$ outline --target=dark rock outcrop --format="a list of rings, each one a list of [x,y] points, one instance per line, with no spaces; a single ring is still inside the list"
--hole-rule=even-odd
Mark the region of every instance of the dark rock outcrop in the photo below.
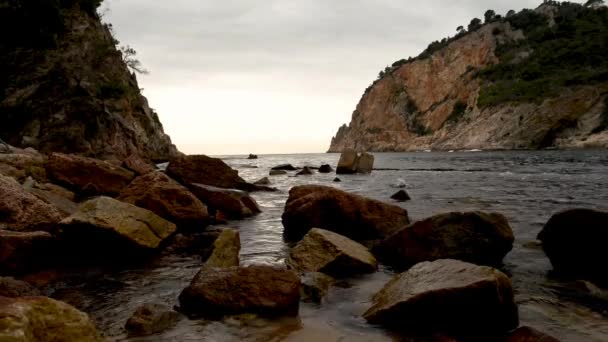
[[[7,297],[12,298],[30,296],[41,296],[41,292],[36,288],[26,282],[22,281],[9,277],[0,277],[0,297]]]
[[[126,323],[125,328],[130,336],[146,336],[161,332],[170,328],[178,321],[180,314],[169,307],[165,305],[156,303],[147,303],[137,308],[136,310]]]
[[[130,156],[123,160],[122,167],[131,171],[132,171],[138,175],[144,175],[148,173],[152,172],[156,170],[155,166],[151,163],[147,162],[139,156],[135,154],[130,155]]]
[[[441,259],[456,259],[477,264],[495,266],[501,264],[503,258],[513,248],[514,236],[507,219],[502,214],[477,212],[458,213],[454,212],[435,216],[415,223],[402,229],[375,246],[374,253],[382,260],[400,269],[405,269],[420,262]]]
[[[334,171],[332,167],[328,164],[324,164],[320,166],[318,171],[320,172],[318,173],[330,173]]]
[[[0,274],[18,274],[39,269],[48,264],[55,255],[56,240],[47,232],[16,232],[0,230]]]
[[[284,234],[288,239],[299,240],[312,228],[320,228],[332,231],[360,242],[385,238],[405,226],[409,224],[409,218],[406,210],[402,208],[375,200],[352,194],[327,186],[308,185],[294,187],[290,190],[289,195],[282,218],[282,222],[284,226]]]
[[[391,198],[392,199],[401,202],[403,202],[411,200],[411,198],[408,193],[404,190],[399,190],[399,191],[392,195]]]
[[[337,168],[336,173],[339,174],[369,173],[371,173],[373,169],[374,159],[373,155],[366,153],[358,154],[355,150],[348,149],[343,151],[340,157]]]
[[[296,173],[296,176],[311,175],[314,173],[310,168],[306,166],[303,169]]]
[[[536,330],[530,327],[524,326],[519,328],[508,334],[508,335],[503,342],[559,342],[559,340],[553,337]]]
[[[235,219],[241,219],[253,216],[261,212],[257,202],[246,192],[234,189],[226,189],[200,184],[190,184],[189,188],[195,196],[208,206],[210,212],[216,215],[219,211],[228,218]]]
[[[301,288],[300,290],[301,300],[305,302],[321,303],[327,294],[331,285],[335,283],[335,279],[323,273],[319,272],[306,272],[301,275]]]
[[[280,171],[293,171],[297,170],[297,168],[290,164],[281,164],[271,168],[271,170]]]

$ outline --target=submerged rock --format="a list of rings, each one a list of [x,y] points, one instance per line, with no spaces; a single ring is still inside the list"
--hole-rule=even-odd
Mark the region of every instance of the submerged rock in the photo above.
[[[608,260],[608,250],[605,246],[608,242],[608,212],[586,209],[573,209],[554,214],[538,235],[538,239],[542,241],[543,249],[549,258],[555,270],[571,276],[581,277],[602,282],[608,285],[608,271],[596,264],[602,260]]]
[[[330,173],[334,171],[332,167],[328,164],[324,164],[322,165],[321,165],[318,171],[320,172],[318,173]]]
[[[378,266],[376,260],[366,247],[341,235],[325,230],[312,228],[304,237],[291,251],[287,263],[291,267],[299,272],[320,272],[335,276],[346,276],[364,273],[371,273],[376,271]]]
[[[257,181],[253,183],[256,185],[270,185],[271,183],[268,177],[264,177],[260,179]]]
[[[152,303],[147,303],[137,308],[136,310],[126,323],[125,328],[130,336],[145,336],[150,335],[164,331],[172,327],[178,321],[180,314],[164,304]]]
[[[251,184],[246,183],[242,178],[238,176],[238,172],[227,165],[221,159],[213,158],[203,155],[185,155],[173,158],[170,162],[166,170],[167,174],[174,179],[189,187],[190,184],[196,183],[220,188],[246,190],[247,191],[251,190]]]
[[[404,190],[401,190],[391,196],[391,199],[401,202],[403,202],[411,200],[411,199],[408,193]]]
[[[245,267],[213,268],[206,271],[205,277],[196,278],[179,296],[181,310],[190,315],[199,315],[214,319],[218,319],[225,315],[248,313],[252,313],[269,316],[284,315],[297,315],[300,296],[300,280],[295,272],[270,266],[250,266]]]
[[[121,167],[105,161],[73,155],[57,153],[52,153],[49,157],[47,165],[47,172],[50,178],[59,183],[83,195],[103,195],[116,196],[136,177],[134,173]]]
[[[551,336],[545,334],[530,327],[523,326],[510,333],[504,340],[504,342],[559,342],[559,340]]]
[[[409,218],[406,210],[400,207],[349,193],[328,186],[307,185],[293,187],[290,191],[282,218],[282,222],[285,228],[284,233],[288,239],[299,240],[312,228],[318,227],[335,232],[360,242],[367,240],[381,239],[390,235],[409,223]]]
[[[189,188],[192,192],[198,198],[208,206],[210,212],[215,212],[220,211],[226,216],[231,219],[240,219],[253,216],[261,212],[261,211],[256,201],[246,192],[234,189],[226,189],[203,185],[204,184],[191,184]]]
[[[423,261],[431,261],[439,259],[456,259],[482,265],[499,265],[504,257],[512,248],[514,240],[514,236],[507,219],[502,214],[477,212],[458,213],[454,212],[435,216],[415,223],[400,230],[384,240],[374,248],[374,252],[382,260],[400,269],[405,269]]]
[[[314,172],[307,166],[305,167],[297,173],[296,172],[296,176],[308,175],[312,175]]]
[[[409,270],[395,277],[373,298],[373,306],[363,315],[369,323],[385,325],[392,328],[418,331],[447,333],[459,337],[487,338],[504,334],[518,326],[518,312],[509,278],[498,270],[484,266],[479,266],[455,260],[444,259],[431,262],[424,262],[416,265]]]
[[[0,297],[7,297],[11,298],[29,296],[41,296],[41,292],[36,288],[26,282],[22,281],[9,277],[0,277]]]
[[[162,172],[151,172],[143,176],[139,176],[134,180],[122,191],[117,199],[151,211],[169,221],[175,223],[180,229],[200,230],[206,226],[210,220],[207,208],[198,198],[185,187],[170,178]]]
[[[74,341],[85,342],[99,342],[103,341],[95,326],[87,314],[79,311],[68,304],[44,297],[32,297],[10,298],[0,297],[0,341],[39,341],[70,342]]]
[[[331,285],[336,281],[332,277],[320,272],[306,272],[301,275],[301,284],[300,293],[302,301],[307,302],[321,303],[323,299],[327,294]]]
[[[284,175],[288,174],[287,171],[281,170],[270,170],[269,175],[271,176]]]
[[[341,179],[339,178],[334,178],[333,182],[341,182]]]
[[[17,232],[0,230],[0,274],[14,274],[23,273],[41,268],[48,264],[55,255],[56,240],[47,232]]]
[[[293,166],[294,165],[288,164],[282,164],[274,167],[273,166],[271,170],[280,171],[294,171],[298,169]]]

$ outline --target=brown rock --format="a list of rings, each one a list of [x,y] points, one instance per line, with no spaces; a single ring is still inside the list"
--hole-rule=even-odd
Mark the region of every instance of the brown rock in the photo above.
[[[330,288],[335,281],[332,277],[320,272],[306,272],[301,275],[301,283],[300,294],[302,301],[306,302],[321,303],[323,299],[327,294]]]
[[[239,176],[237,171],[232,169],[220,159],[210,157],[203,155],[189,155],[187,156],[180,156],[172,159],[169,164],[166,171],[169,176],[187,186],[193,183],[208,185],[221,188],[236,189],[247,190],[247,183]]]
[[[211,254],[204,264],[204,268],[223,268],[239,266],[239,255],[241,246],[240,243],[240,235],[238,231],[233,229],[223,229],[213,244],[213,248]]]
[[[371,173],[373,169],[374,161],[374,156],[368,153],[363,153],[358,157],[357,162],[357,170],[356,168],[357,173]]]
[[[356,173],[357,169],[357,164],[358,156],[357,152],[351,149],[345,149],[341,154],[338,164],[336,174],[352,174]]]
[[[332,167],[328,164],[322,164],[319,169],[319,173],[330,173],[334,171]]]
[[[207,229],[203,232],[199,233],[189,233],[187,234],[179,233],[172,237],[167,247],[164,252],[168,254],[193,255],[209,256],[213,249],[213,244],[222,231],[211,229]]]
[[[81,194],[88,195],[107,195],[114,196],[119,194],[131,181],[136,176],[133,172],[114,165],[111,163],[99,160],[72,155],[54,153],[50,155],[47,165],[47,172],[52,179],[61,184]]]
[[[290,267],[299,272],[320,272],[334,276],[349,276],[355,274],[376,272],[378,264],[376,260],[366,247],[341,235],[325,230],[312,228],[304,237],[291,251],[287,263]]]
[[[349,193],[330,187],[324,186],[309,185],[293,187],[290,191],[282,218],[285,236],[290,239],[300,239],[312,228],[318,227],[338,233],[357,241],[373,240],[386,237],[409,224],[409,218],[406,210],[400,207]]]
[[[29,296],[40,296],[41,292],[37,289],[28,283],[23,281],[17,280],[13,278],[9,277],[0,277],[0,297],[7,297],[11,298]]]
[[[382,260],[400,269],[406,269],[422,261],[431,261],[439,259],[456,259],[482,265],[500,265],[504,257],[512,248],[514,240],[513,233],[507,219],[502,214],[477,212],[469,212],[465,213],[450,213],[438,215],[415,223],[400,230],[383,241],[374,248],[374,252]]]
[[[524,326],[517,329],[510,333],[504,340],[504,342],[559,342],[559,340],[551,336],[545,334],[532,328]]]
[[[64,218],[76,212],[78,208],[78,204],[64,196],[59,195],[55,192],[47,190],[40,188],[34,187],[28,191],[39,199],[51,205],[57,209],[60,213],[62,218]]]
[[[296,172],[296,176],[308,175],[312,175],[313,173],[313,172],[310,168],[306,166],[307,167],[305,167],[297,173]]]
[[[220,211],[229,218],[236,219],[240,219],[256,215],[261,212],[261,211],[255,200],[246,192],[233,189],[225,189],[199,184],[191,184],[189,187],[193,194],[209,207],[209,211],[212,212]]]
[[[147,336],[164,331],[172,327],[178,321],[180,314],[167,306],[162,304],[152,303],[147,303],[137,308],[136,310],[126,323],[125,328],[130,336]]]
[[[123,160],[122,165],[124,168],[132,171],[138,175],[144,175],[151,172],[154,172],[156,169],[153,164],[144,160],[136,154],[131,154],[130,156]]]
[[[23,150],[19,150],[15,153],[7,154],[0,154],[0,174],[15,178],[19,181],[23,181],[26,177],[31,177],[37,181],[42,182],[46,181],[46,173],[45,168],[46,158],[37,152],[31,153]]]
[[[257,181],[253,183],[256,185],[270,185],[271,183],[268,177],[264,177],[260,179]]]
[[[101,342],[102,339],[88,315],[65,303],[44,297],[32,297],[10,298],[0,297],[0,341],[37,341],[70,342],[74,341],[85,342]]]
[[[175,223],[180,229],[200,230],[208,224],[210,220],[207,208],[199,199],[186,188],[170,178],[162,172],[151,172],[133,180],[119,195],[118,200],[149,210],[171,222]]]
[[[71,201],[75,201],[76,197],[74,192],[68,190],[58,185],[50,183],[45,183],[45,184],[36,187],[47,191],[48,191],[57,195],[65,198]]]
[[[191,315],[200,315],[212,318],[220,318],[224,315],[247,313],[253,313],[270,316],[283,315],[297,315],[300,296],[300,282],[298,276],[294,272],[269,266],[251,266],[245,267],[215,268],[208,270],[205,277],[200,277],[196,282],[192,282],[179,296],[181,310]]]
[[[62,216],[55,207],[46,203],[25,191],[21,185],[14,179],[6,176],[0,175],[0,229],[4,229],[22,231],[27,230],[31,231],[40,230],[48,230],[52,228],[61,220]]]
[[[48,232],[16,232],[0,230],[0,272],[6,274],[6,273],[15,274],[23,273],[44,267],[54,255],[53,250],[55,246],[55,240]]]
[[[411,199],[408,193],[404,190],[401,190],[391,196],[391,199],[401,202],[403,202],[411,200]]]
[[[509,278],[498,270],[484,266],[479,266],[455,260],[444,259],[431,262],[424,262],[397,276],[386,285],[373,299],[373,305],[364,315],[365,319],[374,324],[381,324],[394,328],[446,333],[459,337],[480,337],[496,336],[505,333],[518,326],[518,312]]]

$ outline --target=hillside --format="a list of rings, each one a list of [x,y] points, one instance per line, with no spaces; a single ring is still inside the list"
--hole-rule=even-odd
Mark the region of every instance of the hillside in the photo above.
[[[111,26],[102,24],[97,9],[102,0],[0,0],[0,138],[12,145],[22,147],[33,147],[43,152],[56,151],[73,153],[102,158],[123,158],[134,153],[153,160],[166,160],[178,151],[165,133],[157,115],[148,105],[146,98],[141,95],[135,74],[130,71],[125,62],[130,61],[117,48],[118,43],[112,35]]]
[[[371,151],[403,151],[429,149],[441,150],[464,149],[516,149],[608,147],[608,58],[608,9],[604,6],[569,3],[545,2],[535,10],[511,11],[504,17],[488,11],[485,16],[485,23],[478,19],[472,20],[467,29],[461,27],[455,37],[432,43],[419,57],[396,62],[380,73],[379,77],[365,92],[352,116],[351,124],[342,126],[332,140],[329,152],[338,152],[348,148]]]

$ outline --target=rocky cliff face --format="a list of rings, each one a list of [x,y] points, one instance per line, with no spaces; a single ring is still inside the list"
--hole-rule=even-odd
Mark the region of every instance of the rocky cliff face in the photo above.
[[[0,138],[15,146],[36,148],[43,152],[56,151],[79,154],[101,158],[123,158],[131,154],[154,160],[166,160],[178,152],[165,133],[157,115],[148,105],[146,98],[142,96],[135,76],[128,69],[115,45],[115,41],[108,26],[102,24],[95,10],[101,1],[68,0],[59,2],[39,1],[32,4],[25,1],[14,1],[0,8],[1,29],[5,31],[0,42]],[[16,32],[17,38],[8,36]]]
[[[576,85],[562,88],[554,95],[532,101],[507,101],[489,106],[478,106],[481,87],[489,82],[479,75],[485,68],[499,63],[498,48],[507,44],[514,45],[526,38],[523,30],[515,29],[507,20],[497,20],[462,36],[425,58],[418,58],[387,70],[386,74],[367,89],[353,114],[351,124],[342,126],[332,140],[329,152],[339,152],[349,148],[361,151],[390,151],[472,149],[532,149],[550,147],[608,147],[608,133],[606,129],[608,82],[604,81],[588,85]],[[527,58],[527,53],[521,53],[513,62]]]

